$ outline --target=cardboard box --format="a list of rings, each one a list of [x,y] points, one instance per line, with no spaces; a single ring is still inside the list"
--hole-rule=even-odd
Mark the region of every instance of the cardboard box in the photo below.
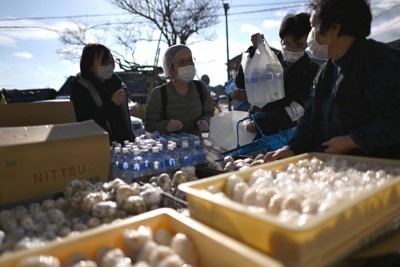
[[[48,102],[26,103],[16,103],[12,104],[0,105],[0,127],[30,126],[35,125],[53,124],[66,123],[76,122],[74,110],[72,102],[66,100],[58,102]]]
[[[23,200],[62,192],[66,184],[73,179],[85,179],[93,182],[100,181],[107,181],[109,177],[110,159],[109,139],[108,133],[92,120],[87,121],[63,124],[30,126],[24,127],[8,127],[0,128],[0,204],[10,203]]]
[[[371,190],[364,191],[326,212],[319,214],[305,225],[297,225],[290,222],[281,222],[276,216],[269,213],[253,212],[243,204],[212,195],[205,190],[211,186],[223,191],[226,184],[227,179],[233,173],[226,173],[207,178],[179,185],[179,189],[186,193],[190,216],[199,221],[219,231],[265,253],[291,267],[313,266],[314,267],[327,266],[341,259],[389,231],[397,227],[400,210],[400,175]],[[248,182],[254,171],[261,169],[278,171],[300,160],[315,157],[325,161],[334,155],[319,153],[308,153],[273,162],[264,164],[235,172]],[[353,164],[362,163],[387,167],[400,168],[400,161],[340,155],[335,156]]]
[[[49,255],[57,257],[63,265],[73,254],[79,252],[89,257],[90,259],[95,260],[99,249],[106,247],[113,248],[120,248],[126,252],[123,240],[123,231],[126,229],[136,229],[140,226],[150,226],[155,233],[158,229],[164,229],[172,234],[181,233],[185,234],[193,242],[196,252],[198,267],[283,267],[283,264],[247,246],[212,229],[169,208],[164,208],[151,211],[90,230],[82,232],[78,235],[72,235],[67,237],[61,241],[53,241],[44,247],[28,249],[13,253],[6,254],[0,257],[0,266],[15,267],[22,260],[30,256]]]

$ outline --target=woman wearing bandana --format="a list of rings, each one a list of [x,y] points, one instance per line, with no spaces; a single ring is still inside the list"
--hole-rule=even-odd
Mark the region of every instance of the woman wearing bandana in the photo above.
[[[115,65],[113,57],[109,49],[103,45],[98,43],[90,43],[85,46],[83,50],[80,62],[80,71],[74,79],[71,86],[71,94],[70,99],[73,103],[77,121],[93,120],[109,133],[110,144],[114,140],[122,144],[125,140],[134,141],[134,135],[131,126],[131,121],[128,106],[126,87],[120,79],[114,72]]]
[[[163,62],[163,67],[166,78],[170,77],[170,81],[163,85],[153,89],[149,95],[146,107],[146,121],[145,126],[147,131],[152,132],[157,131],[162,134],[179,133],[187,133],[197,135],[201,137],[201,133],[209,130],[210,119],[214,114],[214,107],[213,100],[205,84],[201,81],[193,80],[196,74],[196,70],[191,51],[186,45],[178,44],[170,47],[165,51]]]

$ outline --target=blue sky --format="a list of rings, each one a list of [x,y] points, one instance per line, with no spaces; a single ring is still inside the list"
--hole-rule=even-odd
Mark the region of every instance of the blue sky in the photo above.
[[[86,23],[92,25],[106,21],[113,22],[124,19],[123,11],[115,7],[105,0],[15,0],[11,1],[0,0],[0,88],[11,89],[52,88],[57,90],[61,87],[67,77],[79,72],[79,60],[69,60],[59,55],[56,51],[66,47],[59,41],[55,31],[73,25],[71,19],[53,17],[88,16],[74,19],[79,23]],[[300,12],[305,11],[307,1],[271,0],[225,0],[230,6],[228,13],[229,52],[231,58],[243,52],[250,44],[250,35],[256,32],[262,32],[271,46],[280,48],[278,32],[280,22],[284,15],[291,11]],[[210,76],[212,86],[225,83],[227,77],[226,68],[226,36],[224,11],[221,0],[220,23],[208,29],[208,33],[215,37],[210,41],[201,41],[195,37],[188,40],[196,61],[197,72],[199,76],[206,74]],[[398,0],[372,0],[374,19],[371,37],[384,42],[400,39],[400,5]],[[155,57],[157,42],[140,43],[136,46],[135,61],[140,64],[152,65]],[[109,47],[113,46],[112,38],[105,33],[100,33],[106,38],[103,43]],[[161,48],[161,56],[167,47],[162,43]],[[154,39],[158,39],[159,33],[153,32]],[[92,16],[100,14],[109,14],[109,16]],[[37,19],[37,18],[51,17],[51,19]]]

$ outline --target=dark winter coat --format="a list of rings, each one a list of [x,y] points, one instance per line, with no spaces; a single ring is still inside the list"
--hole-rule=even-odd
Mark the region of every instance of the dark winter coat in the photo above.
[[[325,149],[320,144],[336,136],[349,134],[353,141],[358,145],[359,149],[350,153],[352,154],[376,157],[400,159],[400,52],[384,44],[373,40],[361,39],[356,41],[345,55],[334,63],[330,60],[322,66],[315,80],[310,101],[306,106],[305,114],[301,119],[293,137],[289,142],[289,148],[296,153],[313,152],[311,151],[321,152]]]
[[[115,141],[122,143],[126,140],[134,141],[134,135],[131,126],[131,121],[127,101],[118,106],[111,100],[113,93],[119,89],[126,87],[115,73],[110,79],[102,83],[93,77],[89,79],[84,79],[78,74],[74,79],[71,86],[71,94],[70,99],[73,103],[77,121],[93,120],[98,123],[101,127],[109,133],[110,142]],[[93,88],[95,92],[91,94],[89,87]],[[101,97],[99,100],[97,96]]]

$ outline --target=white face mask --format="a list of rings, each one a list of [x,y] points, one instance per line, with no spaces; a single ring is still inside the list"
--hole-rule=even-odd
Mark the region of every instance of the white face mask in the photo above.
[[[295,52],[296,51],[289,51],[285,49],[282,50],[284,60],[288,62],[293,63],[299,60],[304,54],[304,50]]]
[[[178,68],[178,74],[176,78],[181,81],[187,83],[193,80],[195,76],[196,72],[195,66],[193,65],[189,65],[187,66]]]
[[[326,44],[322,45],[317,42],[315,36],[315,28],[313,27],[310,32],[307,39],[307,44],[313,56],[317,58],[325,60],[328,59],[328,47]]]
[[[98,70],[97,71],[96,76],[101,80],[107,80],[111,78],[114,72],[115,66],[112,64],[108,64],[110,65],[103,66],[99,66]]]

